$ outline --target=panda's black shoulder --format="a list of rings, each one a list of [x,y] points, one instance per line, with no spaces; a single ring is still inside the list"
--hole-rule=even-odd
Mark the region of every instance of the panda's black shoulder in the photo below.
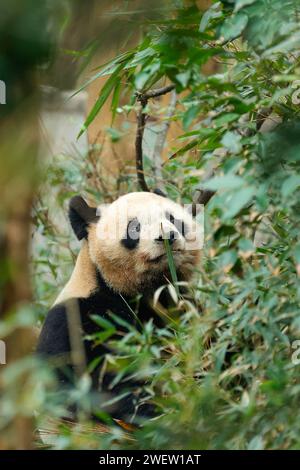
[[[104,315],[107,309],[104,297],[101,302],[101,297],[97,296],[96,300],[94,296],[87,298],[71,298],[66,301],[53,306],[48,312],[44,321],[40,335],[37,348],[37,352],[46,355],[54,355],[66,353],[70,351],[69,329],[69,324],[74,317],[74,325],[78,321],[78,315],[79,313],[80,326],[85,334],[91,334],[97,331],[97,326],[90,315],[95,314]]]
[[[132,314],[120,296],[113,294],[110,291],[100,290],[85,298],[72,298],[53,306],[49,311],[44,322],[38,342],[37,352],[46,355],[54,355],[66,353],[70,351],[69,324],[74,317],[74,324],[80,320],[79,325],[84,334],[90,335],[98,331],[99,327],[93,317],[93,315],[99,316],[103,318],[108,318],[111,312],[129,321]]]
[[[37,348],[37,352],[44,355],[62,354],[68,352],[70,348],[69,343],[68,329],[68,325],[66,311],[66,306],[63,304],[59,304],[51,308],[48,313],[43,324],[38,343]]]

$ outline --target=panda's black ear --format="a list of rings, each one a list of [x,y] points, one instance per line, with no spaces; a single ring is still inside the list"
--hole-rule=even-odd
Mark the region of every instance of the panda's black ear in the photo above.
[[[157,188],[156,187],[153,191],[153,193],[157,194],[158,195],[166,198],[167,196],[161,189]]]
[[[96,222],[99,218],[97,211],[98,208],[90,207],[82,197],[78,195],[73,197],[70,201],[69,206],[69,219],[74,232],[79,240],[87,238],[88,232],[87,230],[90,223]]]

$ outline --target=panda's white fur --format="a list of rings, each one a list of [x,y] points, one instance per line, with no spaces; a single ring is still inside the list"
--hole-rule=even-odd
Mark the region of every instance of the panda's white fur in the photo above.
[[[79,254],[77,258],[75,266],[71,276],[69,280],[54,302],[53,306],[57,304],[61,303],[71,298],[86,298],[93,292],[97,285],[95,275],[95,269],[90,257],[89,253],[89,249],[87,240],[83,240],[81,248]]]
[[[88,230],[88,240],[84,240],[71,278],[54,303],[59,303],[73,297],[88,297],[97,286],[93,267],[97,266],[106,283],[117,292],[128,295],[136,295],[160,273],[168,270],[168,264],[164,244],[155,242],[156,235],[168,234],[170,230],[176,230],[177,237],[172,247],[175,264],[181,274],[183,279],[188,281],[199,260],[201,244],[201,237],[200,228],[191,215],[178,204],[169,199],[153,193],[143,192],[133,192],[119,198],[108,206],[99,207],[100,216],[97,222],[90,224]],[[122,245],[121,238],[125,235],[129,221],[137,218],[141,225],[140,241],[135,249],[130,250]],[[167,217],[165,213],[170,213],[175,219],[182,220],[188,230],[186,238],[178,231]]]

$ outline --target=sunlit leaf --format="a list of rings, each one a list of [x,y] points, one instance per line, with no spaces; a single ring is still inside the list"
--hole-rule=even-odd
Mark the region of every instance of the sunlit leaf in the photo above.
[[[246,26],[248,22],[248,15],[241,11],[236,14],[227,18],[223,24],[221,30],[221,34],[226,42],[227,41],[237,38],[242,33]]]

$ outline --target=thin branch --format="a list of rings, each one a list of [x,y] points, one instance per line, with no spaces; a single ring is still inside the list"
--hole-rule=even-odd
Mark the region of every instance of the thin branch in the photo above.
[[[137,92],[136,94],[137,100],[141,103],[141,107],[137,119],[137,132],[135,145],[136,149],[136,168],[138,181],[139,185],[143,191],[150,192],[150,191],[146,182],[145,179],[143,167],[143,152],[142,148],[143,138],[145,128],[145,124],[148,117],[144,110],[150,98],[155,98],[163,95],[175,89],[175,85],[170,85],[154,90],[149,90],[148,92],[142,93]],[[195,194],[192,209],[193,215],[196,215],[197,204],[201,204],[206,205],[211,198],[214,194],[214,192],[209,190],[203,189],[199,189]]]
[[[201,189],[196,191],[192,207],[192,215],[195,216],[197,211],[196,210],[196,205],[199,204],[206,205],[215,193],[215,191],[213,191],[206,189]]]
[[[148,192],[150,191],[145,180],[143,166],[143,154],[142,145],[145,126],[146,116],[144,109],[145,105],[142,105],[137,118],[137,131],[135,144],[136,152],[136,169],[138,181],[140,188],[144,191]]]
[[[78,304],[77,299],[70,299],[66,302],[66,306],[67,320],[70,340],[71,352],[71,358],[77,378],[80,379],[84,373],[86,369],[86,358],[82,340],[82,326],[79,308]]]
[[[142,146],[143,142],[143,138],[147,116],[147,115],[144,111],[149,99],[161,96],[173,90],[175,87],[174,85],[170,85],[154,90],[150,90],[144,93],[137,92],[136,94],[137,100],[141,103],[141,107],[137,117],[137,131],[135,144],[136,152],[136,169],[138,181],[140,187],[143,191],[150,192],[150,191],[146,182],[145,179],[143,167],[143,151]]]
[[[163,95],[166,94],[174,89],[175,89],[175,85],[167,85],[169,86],[162,87],[158,89],[153,90],[149,90],[148,92],[143,93],[137,92],[136,95],[139,102],[140,100],[141,104],[143,100],[146,100],[146,102],[151,98],[155,98]]]
[[[195,217],[197,214],[197,205],[206,205],[215,193],[216,192],[208,189],[205,189],[200,187],[200,188],[196,190],[193,197],[192,208],[192,215]],[[210,170],[206,176],[205,175],[204,181],[208,180],[214,176],[214,171]]]

